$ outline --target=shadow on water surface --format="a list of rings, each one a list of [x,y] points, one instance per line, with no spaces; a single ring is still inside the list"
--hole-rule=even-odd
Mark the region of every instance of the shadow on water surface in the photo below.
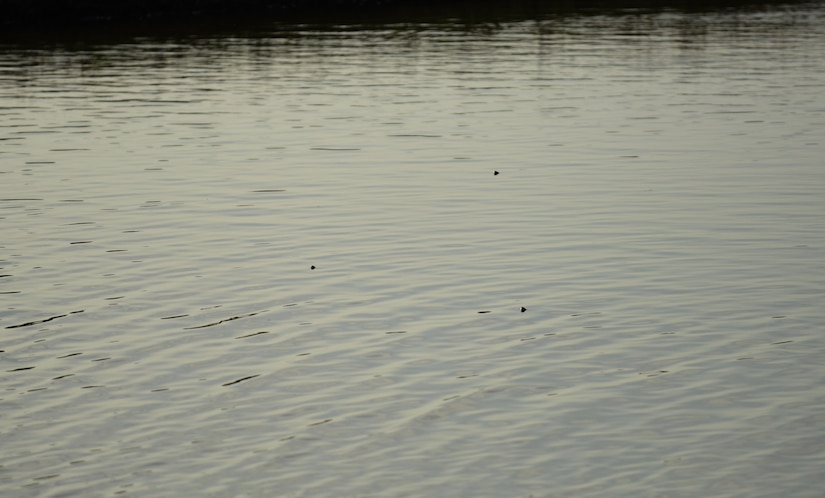
[[[320,29],[354,25],[363,26],[406,23],[466,25],[474,27],[512,21],[537,20],[576,15],[604,15],[670,11],[681,12],[706,12],[733,9],[763,9],[811,2],[800,0],[788,0],[781,2],[741,0],[496,0],[409,1],[402,0],[248,0],[231,2],[223,0],[131,0],[119,2],[103,2],[96,0],[69,2],[49,0],[0,0],[1,25],[5,33],[0,35],[0,43],[36,42],[49,40],[63,42],[86,41],[112,42],[131,36],[152,36],[171,37],[241,33],[245,35],[270,28],[272,23],[316,26]]]
[[[0,53],[15,61],[9,65],[5,78],[25,88],[42,67],[92,75],[109,67],[126,63],[159,69],[178,64],[214,64],[213,55],[219,51],[242,52],[254,59],[265,60],[285,47],[331,46],[345,42],[378,51],[388,42],[414,47],[431,32],[451,33],[469,37],[495,35],[514,23],[533,23],[530,28],[539,38],[564,33],[591,38],[618,37],[625,41],[640,40],[664,33],[677,33],[685,46],[693,46],[712,34],[730,36],[757,29],[763,37],[793,32],[806,23],[806,3],[744,3],[737,0],[693,3],[689,9],[680,0],[642,1],[646,8],[619,8],[619,1],[571,3],[540,0],[533,2],[510,1],[494,2],[485,0],[471,5],[465,1],[449,2],[433,8],[413,7],[398,0],[385,9],[335,10],[329,15],[296,10],[284,16],[265,16],[256,20],[237,17],[219,20],[204,17],[146,22],[116,22],[74,23],[70,26],[46,28],[49,24],[19,25],[20,30],[0,30]],[[631,1],[626,5],[640,5]]]

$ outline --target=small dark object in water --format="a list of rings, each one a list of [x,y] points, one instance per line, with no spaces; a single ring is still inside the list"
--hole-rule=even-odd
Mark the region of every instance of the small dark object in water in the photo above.
[[[312,270],[314,270],[316,268],[313,264],[310,268]]]
[[[526,308],[525,307],[521,307],[521,311],[522,313],[526,311]]]
[[[497,175],[499,175],[499,171],[494,171],[494,176]]]

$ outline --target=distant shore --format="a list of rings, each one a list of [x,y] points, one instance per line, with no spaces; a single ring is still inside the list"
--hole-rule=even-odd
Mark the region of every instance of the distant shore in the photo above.
[[[453,12],[465,13],[484,12],[531,12],[542,13],[598,9],[637,8],[657,8],[670,7],[682,10],[702,9],[750,4],[771,3],[748,0],[482,0],[240,0],[0,0],[0,26],[7,27],[89,25],[109,25],[119,23],[144,23],[189,20],[269,20],[273,21],[316,20],[328,21],[340,18],[349,21],[357,20],[361,16],[389,16],[400,20],[407,16],[417,17],[434,13],[449,15]]]

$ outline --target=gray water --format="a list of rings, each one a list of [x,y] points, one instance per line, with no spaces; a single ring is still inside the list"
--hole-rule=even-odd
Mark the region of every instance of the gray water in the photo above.
[[[274,25],[252,34],[179,37],[140,36],[120,43],[4,45],[0,57],[0,487],[2,496],[429,497],[821,497],[825,475],[825,5],[749,11],[593,15],[481,24],[452,23],[325,27]]]

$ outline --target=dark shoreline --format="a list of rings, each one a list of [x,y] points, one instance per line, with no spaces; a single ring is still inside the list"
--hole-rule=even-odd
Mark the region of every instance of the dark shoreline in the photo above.
[[[706,10],[772,3],[747,0],[496,0],[264,0],[0,0],[0,28],[23,28],[80,26],[89,27],[118,24],[145,24],[187,21],[253,21],[320,22],[398,21],[407,22],[429,17],[448,17],[505,16],[509,14],[536,15],[623,9],[671,9],[683,11]],[[804,3],[793,0],[781,3]]]

